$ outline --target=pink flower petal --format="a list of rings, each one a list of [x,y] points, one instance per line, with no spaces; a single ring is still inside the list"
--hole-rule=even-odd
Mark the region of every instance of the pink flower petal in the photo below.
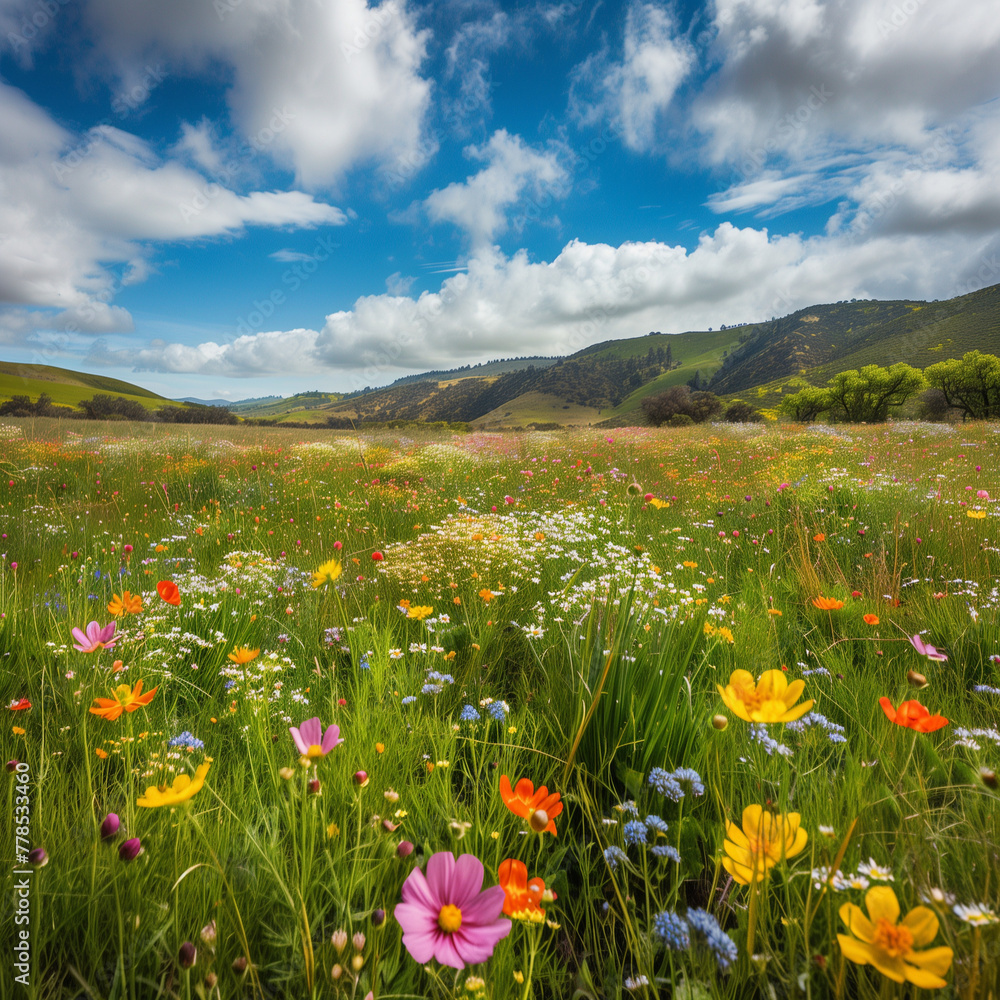
[[[340,732],[339,728],[335,723],[328,727],[323,735],[322,744],[322,749],[324,754],[328,753],[336,746],[343,741],[340,737]]]
[[[304,741],[298,728],[294,727],[290,727],[289,731],[292,736],[297,748],[301,754],[306,754],[308,750],[308,744]]]
[[[432,911],[435,922],[443,904],[438,894],[428,882],[424,874],[419,868],[415,868],[406,879],[402,888],[402,897],[404,904],[413,904],[422,906],[429,911]]]
[[[460,931],[450,936],[453,940],[457,951],[461,958],[470,965],[487,961],[492,955],[497,942],[510,934],[511,920],[503,919],[485,926],[474,927],[467,931],[464,924]]]
[[[477,857],[471,854],[462,854],[455,864],[452,876],[450,894],[448,901],[459,907],[464,913],[467,906],[477,898],[482,888],[484,876],[484,867]]]
[[[455,896],[452,889],[452,883],[456,864],[454,856],[448,851],[441,851],[431,856],[426,867],[426,881],[435,898],[439,901],[438,907],[449,904],[455,905]]]
[[[454,934],[442,933],[436,943],[434,956],[439,963],[458,969],[464,968],[465,961],[458,949],[458,939],[463,935],[459,932]],[[492,953],[492,949],[488,949],[482,959],[476,959],[473,961],[485,961]],[[470,952],[478,950],[469,947]]]

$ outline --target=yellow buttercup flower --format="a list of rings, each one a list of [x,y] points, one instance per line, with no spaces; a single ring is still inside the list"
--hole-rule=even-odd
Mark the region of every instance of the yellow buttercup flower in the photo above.
[[[883,976],[897,983],[909,982],[920,989],[933,989],[947,986],[943,976],[951,967],[953,956],[952,948],[940,947],[916,951],[931,943],[938,933],[939,920],[932,910],[923,906],[914,907],[901,921],[899,904],[893,890],[886,885],[868,889],[865,898],[867,916],[854,903],[846,903],[839,908],[839,915],[850,933],[837,935],[842,953],[850,961],[860,965],[872,964]]]
[[[967,512],[967,517],[975,519],[984,519],[986,516],[986,512],[981,510],[971,510]]]
[[[206,761],[197,768],[194,778],[185,773],[177,776],[170,787],[162,786],[148,786],[145,795],[137,800],[136,804],[141,807],[152,808],[176,805],[191,798],[201,789],[211,763]]]
[[[727,823],[726,838],[724,848],[727,856],[722,859],[722,865],[738,884],[746,885],[766,879],[771,869],[782,860],[802,852],[808,838],[807,832],[800,827],[800,813],[777,814],[766,812],[761,805],[750,805],[745,808],[742,815],[742,829],[732,822]]]
[[[433,608],[429,606],[412,606],[408,608],[407,617],[411,619],[422,620],[433,613]]]
[[[800,679],[789,684],[784,673],[779,670],[764,671],[757,683],[748,671],[740,669],[732,672],[728,686],[716,685],[725,705],[738,717],[748,722],[766,723],[795,721],[812,709],[815,700],[809,700],[796,705],[795,703],[804,690],[805,682]]]
[[[342,565],[340,561],[334,558],[326,562],[319,566],[312,576],[312,584],[313,588],[318,588],[326,584],[335,582],[342,573]]]

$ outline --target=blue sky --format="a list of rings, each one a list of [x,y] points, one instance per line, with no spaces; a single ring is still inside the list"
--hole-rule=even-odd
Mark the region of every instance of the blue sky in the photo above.
[[[945,6],[932,0],[721,0],[706,4],[570,0],[514,5],[475,0],[369,5],[357,0],[5,0],[0,11],[0,357],[111,374],[169,395],[230,398],[384,384],[403,374],[516,355],[568,353],[600,340],[770,318],[809,304],[855,297],[944,298],[1000,281],[1000,60],[1000,23],[991,0]]]

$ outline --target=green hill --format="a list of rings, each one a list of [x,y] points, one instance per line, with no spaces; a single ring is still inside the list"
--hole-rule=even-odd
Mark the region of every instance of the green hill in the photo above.
[[[42,393],[48,395],[56,405],[76,407],[81,400],[88,399],[99,393],[123,396],[139,403],[148,409],[154,410],[173,402],[157,394],[125,381],[51,366],[5,362],[0,361],[0,400],[9,399],[17,395],[30,397],[34,403]]]

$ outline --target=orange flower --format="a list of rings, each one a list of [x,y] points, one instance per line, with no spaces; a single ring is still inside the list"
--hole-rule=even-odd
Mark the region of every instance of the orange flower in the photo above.
[[[479,592],[478,596],[484,600],[487,605],[494,596],[490,589],[484,589]]]
[[[869,613],[863,616],[863,620],[866,624],[874,626],[879,624],[880,619],[877,615]]]
[[[32,706],[31,702],[26,698],[21,698],[20,700],[11,702],[8,706],[9,709],[13,711],[18,711],[30,709]]]
[[[259,649],[250,649],[246,647],[236,647],[232,653],[228,654],[228,659],[239,665],[243,665],[255,659],[259,654]]]
[[[134,690],[128,684],[122,684],[115,688],[112,698],[95,698],[96,707],[91,707],[89,711],[110,721],[114,721],[124,712],[132,712],[150,703],[159,688],[155,687],[146,694],[142,694],[143,682],[140,678],[136,683]]]
[[[505,893],[505,898],[502,912],[515,919],[538,923],[545,921],[545,910],[539,905],[543,901],[556,900],[556,895],[550,891],[546,892],[544,880],[538,877],[528,880],[526,865],[517,859],[506,859],[499,867],[499,882]]]
[[[101,748],[95,748],[95,755],[100,759],[105,759],[109,756],[107,752]]]
[[[826,537],[824,533],[818,533],[813,536],[813,541],[817,542],[821,542],[825,541]]]
[[[930,715],[929,710],[918,702],[914,700],[902,702],[896,710],[887,697],[883,697],[878,701],[888,719],[898,725],[923,733],[933,732],[949,724],[949,720],[939,715]]]
[[[164,602],[172,605],[179,606],[181,602],[179,589],[173,581],[167,580],[158,582],[156,589],[159,595]]]
[[[844,601],[834,598],[828,598],[821,595],[812,599],[812,604],[818,609],[827,611],[838,610],[844,608]]]
[[[132,595],[130,591],[126,590],[119,596],[116,592],[108,606],[108,611],[113,615],[117,617],[125,614],[137,614],[142,612],[142,599],[141,595]]]
[[[524,778],[520,779],[512,791],[508,776],[502,775],[499,786],[501,797],[507,808],[527,821],[532,830],[539,833],[550,832],[555,836],[557,832],[554,820],[563,810],[560,793],[555,792],[550,795],[546,787],[542,785],[536,792],[530,779]]]

